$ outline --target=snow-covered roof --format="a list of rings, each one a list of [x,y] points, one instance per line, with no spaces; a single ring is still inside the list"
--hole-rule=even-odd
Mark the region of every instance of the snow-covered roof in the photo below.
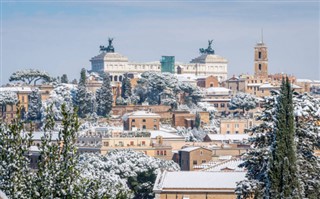
[[[222,188],[225,189],[230,190],[232,193],[236,187],[236,183],[245,179],[245,172],[209,172],[195,171],[191,172],[187,171],[171,172],[164,171],[163,173],[159,173],[156,180],[154,187],[154,191],[163,191],[161,190],[170,191],[174,191],[178,189],[206,189],[206,191],[213,191],[218,188],[220,192]]]
[[[30,92],[32,91],[30,87],[20,87],[17,86],[13,87],[0,87],[0,93],[1,91],[5,91],[20,92]]]
[[[201,99],[201,101],[206,102],[211,102],[209,101],[214,102],[229,102],[232,100],[230,98],[218,99],[213,99],[203,98],[205,99]]]
[[[249,137],[249,135],[247,134],[207,134],[207,135],[210,139],[210,140],[214,141],[213,140],[217,141],[218,139],[218,141],[229,140],[245,140],[243,139],[247,140]]]
[[[148,118],[146,117],[155,118],[160,118],[160,115],[155,113],[150,112],[142,110],[143,111],[137,111],[125,114],[130,118],[133,118],[131,117],[138,118]]]
[[[274,88],[274,86],[269,83],[265,83],[261,85],[260,88]]]
[[[38,147],[39,146],[36,146],[32,145],[31,147],[30,145],[29,151],[34,152],[39,152],[40,151]]]
[[[33,132],[32,135],[32,140],[42,140],[40,139],[44,136],[44,132]],[[58,140],[58,134],[60,133],[56,132],[52,132],[52,139],[50,140]]]
[[[240,164],[244,162],[243,160],[239,159],[233,159],[225,161],[224,161],[220,163],[204,169],[203,171],[216,172],[220,172],[224,170],[224,169],[228,170],[239,171],[237,172],[241,171],[244,172],[245,170],[245,168],[242,168],[238,167]]]
[[[176,134],[165,132],[161,130],[152,130],[151,132],[150,130],[151,138],[153,139],[157,137],[158,136],[162,136],[163,138],[174,139],[179,139],[184,140],[186,139],[182,136]]]
[[[215,92],[227,92],[227,93],[231,91],[232,90],[222,87],[210,87],[206,89],[207,94],[208,93]]]
[[[180,151],[190,152],[194,150],[200,149],[202,147],[188,147],[186,148],[180,149]]]
[[[301,87],[297,85],[293,84],[292,83],[292,88],[295,89],[301,89]]]
[[[247,86],[260,86],[262,84],[258,83],[251,83],[247,84]]]

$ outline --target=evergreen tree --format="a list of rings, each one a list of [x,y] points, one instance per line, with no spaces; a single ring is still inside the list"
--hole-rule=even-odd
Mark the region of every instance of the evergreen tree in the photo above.
[[[67,75],[65,74],[64,73],[61,77],[61,83],[68,83],[69,82],[68,79]]]
[[[200,112],[196,112],[195,122],[195,126],[198,130],[201,124],[201,117],[199,113]]]
[[[106,73],[103,78],[103,83],[100,89],[98,89],[96,94],[97,108],[97,114],[101,116],[107,116],[110,112],[112,108],[113,98],[112,88],[109,75],[110,74]]]
[[[232,98],[229,104],[229,109],[232,110],[238,109],[242,109],[243,113],[245,113],[245,111],[249,111],[250,109],[254,109],[256,106],[258,101],[257,100],[253,95],[247,93],[243,93],[239,92]]]
[[[42,108],[41,96],[38,88],[36,88],[32,90],[32,91],[28,96],[28,109],[27,118],[30,120],[39,120],[41,117],[41,106]]]
[[[280,97],[278,91],[272,91],[272,96],[264,98],[264,110],[258,118],[262,123],[261,125],[254,127],[250,130],[254,136],[250,140],[252,148],[243,156],[244,162],[241,166],[247,168],[246,180],[241,181],[237,186],[236,192],[239,198],[250,198],[254,195],[254,198],[270,198],[270,190],[273,194],[277,188],[271,184],[277,176],[273,175],[273,179],[269,176],[270,172],[280,170],[275,166],[286,167],[290,170],[295,169],[298,173],[290,173],[292,178],[288,180],[292,184],[285,187],[292,186],[295,190],[291,194],[297,193],[292,198],[298,197],[309,198],[317,198],[320,194],[320,178],[319,174],[320,166],[320,159],[315,156],[314,149],[320,147],[320,139],[319,128],[316,124],[320,119],[320,100],[307,94],[300,95],[294,92],[293,99],[295,121],[294,134],[294,146],[293,150],[296,150],[297,163],[292,168],[289,161],[292,157],[288,158],[284,157],[282,161],[278,161],[278,166],[274,162],[279,159],[279,155],[274,156],[275,150],[277,145],[276,141],[287,137],[286,143],[290,143],[292,138],[287,134],[277,138],[278,126],[280,122],[275,116],[278,115]],[[292,155],[292,150],[286,149],[287,151],[280,153]],[[283,179],[287,179],[288,173],[284,172]],[[282,192],[280,197],[286,198],[283,196],[289,192]],[[292,120],[288,114],[288,119],[285,124]],[[298,180],[299,187],[295,188],[297,182]],[[289,124],[287,129],[293,128]],[[280,181],[282,183],[281,187],[286,184]]]
[[[121,96],[123,99],[127,99],[131,97],[132,95],[132,91],[131,82],[129,78],[128,79],[128,74],[126,73],[125,72],[124,77],[122,83],[121,92]]]
[[[79,117],[84,117],[89,113],[93,111],[92,109],[93,105],[92,97],[93,97],[91,93],[87,91],[86,82],[86,71],[84,68],[81,70],[81,74],[80,79],[78,85],[78,90],[76,98],[76,104],[78,107],[78,113]]]
[[[293,109],[292,90],[288,78],[285,80],[283,79],[280,93],[277,105],[276,114],[276,119],[274,131],[275,131],[275,140],[271,148],[271,153],[268,176],[270,181],[270,187],[269,194],[270,198],[301,198],[300,194],[300,190],[298,178],[297,167],[297,161],[294,138],[295,137],[294,120]]]
[[[20,113],[20,108],[18,108],[17,117],[9,124],[5,124],[1,122],[0,127],[0,188],[6,195],[12,199],[24,199],[31,198],[32,194],[31,195],[32,185],[31,180],[33,179],[31,171],[29,167],[30,158],[29,160],[28,152],[32,142],[31,137],[31,132],[27,133],[23,132],[23,124],[21,120]]]

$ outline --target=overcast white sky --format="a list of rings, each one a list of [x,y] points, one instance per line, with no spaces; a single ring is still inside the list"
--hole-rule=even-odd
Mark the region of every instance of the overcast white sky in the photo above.
[[[15,71],[25,68],[35,68],[47,71],[53,76],[60,76],[65,72],[70,79],[79,78],[81,68],[91,69],[89,59],[99,53],[99,45],[106,45],[108,37],[113,37],[115,50],[128,57],[130,61],[141,61],[145,62],[159,60],[162,55],[176,55],[176,61],[188,62],[199,55],[198,49],[207,47],[207,39],[213,39],[215,53],[229,59],[228,76],[244,73],[253,74],[253,48],[256,42],[260,40],[261,27],[264,31],[264,42],[269,46],[269,69],[271,73],[283,72],[295,75],[299,78],[320,79],[319,48],[319,29],[320,25],[319,10],[320,5],[319,1],[198,1],[153,2],[139,1],[132,2],[82,1],[49,1],[45,2],[29,1],[2,1],[1,6],[2,27],[1,32],[1,84],[8,82],[9,76]]]

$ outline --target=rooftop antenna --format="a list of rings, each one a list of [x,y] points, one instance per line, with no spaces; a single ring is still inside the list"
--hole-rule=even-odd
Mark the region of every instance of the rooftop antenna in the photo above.
[[[263,43],[263,28],[261,28],[261,43]]]

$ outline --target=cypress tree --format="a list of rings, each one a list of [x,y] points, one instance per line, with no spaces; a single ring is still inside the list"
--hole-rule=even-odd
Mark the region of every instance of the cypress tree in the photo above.
[[[124,78],[122,82],[121,92],[121,96],[123,99],[127,99],[132,96],[132,89],[130,79],[129,80],[128,75],[126,72],[124,75]]]
[[[109,75],[110,74],[106,73],[103,78],[103,83],[100,89],[98,89],[96,94],[97,108],[97,114],[101,116],[107,116],[110,112],[112,108],[113,98],[112,88]]]
[[[67,85],[68,81],[69,83],[67,75],[65,74],[64,73],[61,77],[61,83],[66,83]]]
[[[269,182],[269,194],[270,198],[300,198],[298,175],[297,169],[297,165],[296,148],[294,139],[295,135],[294,120],[293,110],[292,89],[287,77],[285,81],[283,78],[277,105],[276,120],[274,131],[275,131],[275,139],[271,148],[271,152],[270,163],[268,172]]]
[[[195,126],[198,130],[199,129],[201,122],[201,117],[199,113],[199,112],[196,113],[195,122]]]
[[[80,79],[78,85],[78,90],[76,98],[76,103],[78,107],[78,113],[79,117],[85,117],[88,113],[92,113],[94,111],[93,108],[93,104],[92,97],[93,99],[92,93],[91,93],[87,91],[86,80],[86,71],[84,68],[81,70]]]
[[[41,109],[42,105],[40,93],[38,88],[36,88],[32,90],[32,91],[28,96],[28,109],[27,118],[30,120],[36,120],[40,119],[41,115]]]

